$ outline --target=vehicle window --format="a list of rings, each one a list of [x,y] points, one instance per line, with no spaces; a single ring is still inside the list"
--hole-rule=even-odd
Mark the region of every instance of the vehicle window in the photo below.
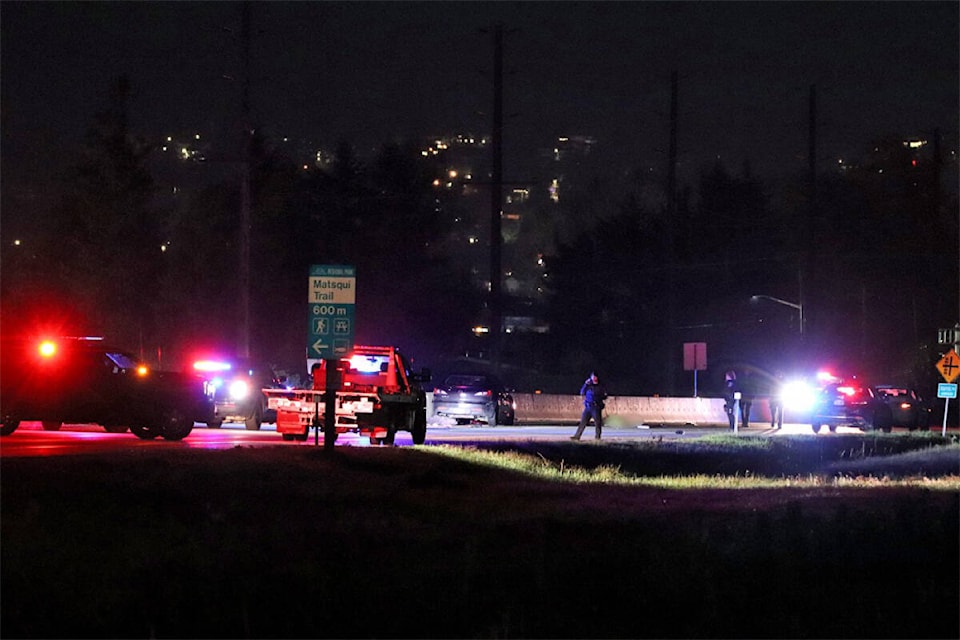
[[[122,370],[123,369],[131,370],[137,367],[137,362],[126,354],[118,352],[107,352],[105,355],[111,365],[117,367]]]
[[[364,356],[356,355],[350,358],[350,362],[351,374],[359,374],[376,375],[388,371],[389,367],[389,356]]]
[[[445,382],[446,385],[451,386],[483,386],[485,380],[483,376],[454,375],[448,377]]]

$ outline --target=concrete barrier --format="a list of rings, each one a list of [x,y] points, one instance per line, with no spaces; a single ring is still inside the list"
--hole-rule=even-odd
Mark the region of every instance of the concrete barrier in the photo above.
[[[607,398],[604,414],[604,421],[611,426],[629,426],[647,423],[710,423],[727,424],[722,398],[635,397],[631,396],[612,396]],[[517,421],[522,422],[578,422],[582,409],[582,398],[576,395],[515,394]]]
[[[713,424],[727,425],[727,417],[724,411],[722,398],[643,397],[625,396],[612,396],[607,399],[604,414],[604,422],[611,426],[632,426],[648,423]],[[578,422],[582,409],[582,399],[576,395],[514,394],[518,422]],[[754,400],[750,417],[751,423],[770,422],[770,413],[767,398]]]
[[[604,423],[610,426],[634,426],[646,423],[708,424],[727,425],[722,398],[641,397],[627,396],[612,396],[607,398],[604,414]],[[522,423],[575,423],[579,420],[583,405],[580,395],[565,395],[513,393],[516,406],[516,421]],[[751,414],[751,423],[769,422],[770,414],[766,398],[754,402]],[[428,394],[428,416],[432,415],[432,394]]]

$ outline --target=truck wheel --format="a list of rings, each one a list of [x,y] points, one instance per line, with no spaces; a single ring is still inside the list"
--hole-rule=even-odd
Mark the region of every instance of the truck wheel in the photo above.
[[[162,426],[160,435],[166,440],[180,441],[192,432],[194,422],[182,411],[178,409],[169,409],[163,415]]]
[[[218,429],[222,427],[223,421],[221,418],[216,418],[207,423],[207,428]]]
[[[829,424],[828,427],[830,432],[832,433],[836,433],[838,426],[839,425],[833,424]]]
[[[0,436],[6,436],[11,434],[18,428],[20,421],[18,418],[12,415],[4,415],[0,424]]]
[[[498,423],[498,411],[496,405],[493,408],[486,411],[484,416],[488,426],[496,426]]]
[[[813,423],[812,425],[812,429],[815,434],[818,434],[821,428],[821,424],[819,423]]]
[[[395,438],[397,430],[396,425],[392,425],[388,427],[387,433],[384,437],[379,439],[380,444],[388,445],[392,446],[395,442]]]
[[[42,421],[42,427],[44,431],[59,431],[62,425],[62,423],[58,421]]]
[[[249,416],[245,418],[245,426],[247,430],[260,430],[262,422],[262,407],[259,403]]]
[[[426,414],[424,409],[418,409],[415,413],[413,424],[411,430],[412,440],[415,445],[420,445],[424,444],[426,435]]]
[[[141,439],[147,440],[151,440],[159,436],[159,433],[153,429],[149,427],[141,425],[130,425],[130,430],[134,435]]]

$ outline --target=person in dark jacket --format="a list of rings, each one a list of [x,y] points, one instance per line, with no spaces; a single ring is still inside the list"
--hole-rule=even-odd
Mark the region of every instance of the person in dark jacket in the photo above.
[[[725,381],[723,397],[724,397],[724,410],[727,416],[730,430],[734,430],[735,428],[737,405],[736,393],[739,391],[735,372],[731,370],[725,373]]]
[[[782,428],[783,418],[783,398],[782,398],[784,382],[784,375],[782,371],[777,371],[775,375],[775,380],[771,390],[769,402],[771,417],[771,427],[779,429]]]
[[[595,440],[601,439],[601,435],[603,423],[602,414],[607,396],[605,389],[599,381],[597,374],[593,372],[585,381],[580,391],[584,406],[576,433],[570,439],[578,441],[588,423],[592,418],[595,428]]]
[[[745,429],[749,427],[750,420],[753,401],[756,393],[755,382],[752,372],[748,370],[743,372],[743,374],[737,381],[737,385],[741,391],[740,408],[741,426]]]

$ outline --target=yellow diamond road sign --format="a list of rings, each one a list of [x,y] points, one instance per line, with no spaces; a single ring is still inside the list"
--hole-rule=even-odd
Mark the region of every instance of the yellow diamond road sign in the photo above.
[[[943,377],[948,383],[952,383],[960,374],[960,357],[955,350],[951,350],[936,364],[937,368]]]

